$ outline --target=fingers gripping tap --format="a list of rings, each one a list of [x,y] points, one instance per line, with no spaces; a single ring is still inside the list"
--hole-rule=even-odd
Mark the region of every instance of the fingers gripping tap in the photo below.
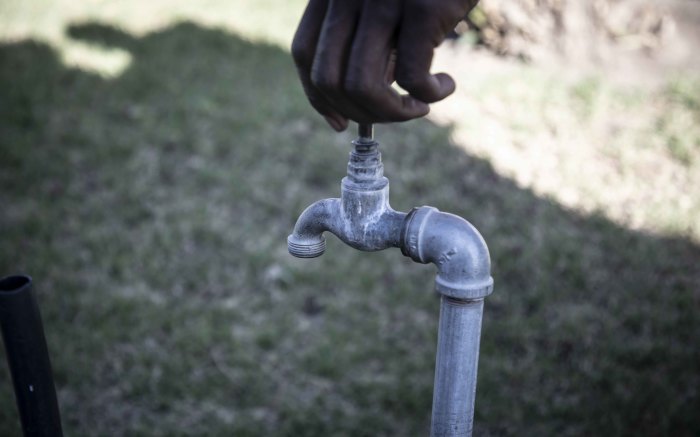
[[[424,116],[430,111],[429,104],[442,100],[454,92],[456,83],[447,73],[430,73],[434,50],[454,27],[476,4],[478,0],[310,0],[300,22],[292,44],[292,53],[302,85],[311,105],[324,117],[331,127],[338,131],[346,130],[349,119],[361,123],[377,123],[406,121]],[[392,87],[393,80],[407,93],[401,93]]]

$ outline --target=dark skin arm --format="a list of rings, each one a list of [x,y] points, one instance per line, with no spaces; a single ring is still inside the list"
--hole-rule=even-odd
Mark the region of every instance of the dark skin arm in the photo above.
[[[346,130],[349,119],[363,124],[404,121],[425,116],[429,111],[429,104],[442,100],[456,90],[454,80],[446,73],[430,74],[430,68],[434,50],[454,27],[476,4],[479,0],[310,0],[296,32],[292,46],[292,54],[305,92],[311,104],[336,131]],[[399,94],[391,85],[394,79],[408,94]]]

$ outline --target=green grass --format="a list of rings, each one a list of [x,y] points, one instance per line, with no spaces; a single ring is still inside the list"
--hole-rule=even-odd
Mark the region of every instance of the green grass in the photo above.
[[[65,65],[54,43],[25,39],[0,44],[0,272],[32,274],[44,317],[66,435],[219,435],[340,436],[425,435],[429,425],[438,302],[432,291],[433,269],[416,265],[395,251],[362,254],[329,237],[327,254],[316,260],[297,260],[286,254],[286,237],[303,207],[320,198],[337,196],[352,134],[334,135],[310,109],[297,82],[289,54],[276,46],[247,40],[227,31],[186,22],[141,35],[90,21],[65,29],[66,37],[89,45],[127,51],[131,61],[121,73],[109,75]],[[466,217],[481,230],[491,249],[496,290],[486,301],[476,408],[476,430],[479,435],[694,435],[700,432],[699,318],[700,248],[688,233],[664,234],[630,229],[602,214],[583,213],[522,187],[451,141],[452,130],[426,120],[378,128],[395,209],[428,204]],[[0,435],[19,434],[7,370],[0,372]],[[695,88],[677,84],[661,94],[675,111],[697,110]],[[591,81],[569,91],[587,107],[594,104],[599,88]]]

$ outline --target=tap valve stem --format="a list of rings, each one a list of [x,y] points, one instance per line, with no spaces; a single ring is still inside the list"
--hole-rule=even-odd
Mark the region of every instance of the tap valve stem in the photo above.
[[[373,124],[358,124],[358,134],[360,142],[373,142]]]

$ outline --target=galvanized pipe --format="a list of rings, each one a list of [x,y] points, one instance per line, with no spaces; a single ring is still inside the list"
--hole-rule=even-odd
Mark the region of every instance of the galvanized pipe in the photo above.
[[[323,233],[329,231],[350,246],[363,251],[377,251],[392,247],[400,248],[403,254],[420,263],[434,263],[437,267],[435,289],[441,296],[441,305],[431,431],[433,437],[471,436],[472,429],[483,300],[493,290],[493,280],[490,275],[490,258],[487,246],[480,234],[469,222],[457,216],[427,206],[415,208],[408,213],[394,211],[389,204],[389,181],[383,174],[383,166],[371,125],[360,125],[359,138],[353,141],[354,149],[350,154],[347,175],[341,182],[341,198],[320,200],[308,207],[298,219],[293,232],[288,238],[288,249],[292,255],[303,258],[317,257],[324,253],[326,247]]]
[[[469,436],[472,432],[481,326],[484,299],[460,300],[442,295],[441,300],[433,399],[431,436]]]

